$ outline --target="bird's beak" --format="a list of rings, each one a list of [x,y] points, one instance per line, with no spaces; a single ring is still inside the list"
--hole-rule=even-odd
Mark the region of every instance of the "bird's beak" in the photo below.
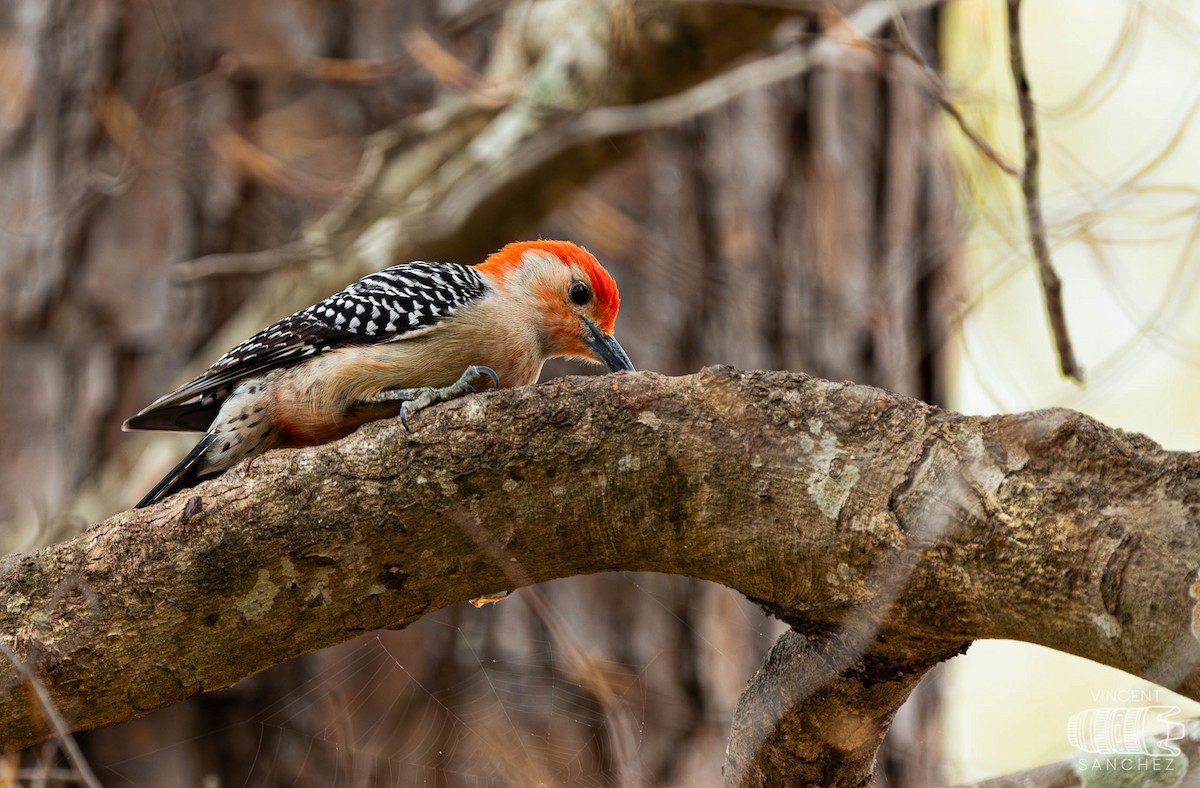
[[[585,334],[584,341],[606,365],[612,371],[635,371],[630,359],[614,337],[605,333],[589,319],[585,317],[581,319],[585,327]]]

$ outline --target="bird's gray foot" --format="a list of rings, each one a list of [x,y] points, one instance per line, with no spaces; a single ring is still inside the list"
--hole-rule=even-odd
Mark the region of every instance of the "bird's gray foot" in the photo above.
[[[364,404],[373,404],[387,402],[401,402],[399,415],[402,423],[406,430],[411,432],[408,417],[429,406],[454,399],[477,391],[470,382],[484,376],[490,378],[494,388],[499,388],[499,379],[497,374],[491,367],[474,365],[467,368],[456,382],[448,386],[440,388],[427,387],[387,390],[380,393]]]

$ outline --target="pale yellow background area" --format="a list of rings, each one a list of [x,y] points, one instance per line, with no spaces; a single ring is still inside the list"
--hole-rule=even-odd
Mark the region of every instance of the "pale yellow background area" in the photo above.
[[[1078,409],[1114,426],[1145,433],[1169,449],[1200,450],[1200,114],[1200,2],[1179,0],[1025,0],[1023,21],[1027,64],[1041,125],[1042,193],[1055,267],[1063,280],[1067,321],[1087,382],[1083,388],[1060,378],[1026,234],[1019,184],[986,161],[953,130],[968,185],[963,196],[972,220],[952,406],[968,414],[989,414],[1058,406]],[[982,641],[950,666],[944,734],[953,781],[967,781],[1023,769],[1069,756],[1068,719],[1081,710],[1122,705],[1130,690],[1141,690],[1158,705],[1181,705],[1180,717],[1200,715],[1200,707],[1124,674],[1030,645]],[[944,34],[945,70],[952,95],[973,125],[1014,162],[1022,162],[1019,122],[1012,95],[1003,2],[960,0],[948,8]]]

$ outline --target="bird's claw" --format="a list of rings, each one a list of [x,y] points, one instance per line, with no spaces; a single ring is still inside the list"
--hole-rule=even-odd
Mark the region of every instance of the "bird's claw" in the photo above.
[[[474,370],[476,376],[483,374],[488,376],[491,380],[495,389],[500,388],[500,383],[498,375],[492,368],[485,366],[473,366],[470,370]]]
[[[403,396],[408,397],[401,401],[399,417],[406,432],[412,432],[408,417],[428,406],[468,394],[474,394],[478,391],[470,381],[481,376],[489,377],[494,388],[499,388],[499,378],[496,372],[488,366],[472,366],[467,368],[456,383],[439,389],[432,388],[395,390],[390,393],[391,397]],[[390,394],[385,391],[384,396]]]

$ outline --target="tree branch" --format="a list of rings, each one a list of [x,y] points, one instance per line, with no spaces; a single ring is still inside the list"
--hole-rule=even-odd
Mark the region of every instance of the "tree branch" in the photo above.
[[[779,373],[743,373],[716,367],[682,379],[643,374],[577,379],[473,396],[418,415],[411,436],[391,420],[368,425],[343,441],[311,449],[272,452],[257,460],[250,476],[236,470],[149,509],[121,513],[67,542],[0,560],[0,636],[45,684],[72,730],[108,725],[231,683],[276,662],[382,627],[406,625],[435,609],[521,583],[610,570],[662,571],[707,579],[741,590],[814,642],[865,644],[862,661],[880,653],[890,661],[881,674],[928,666],[975,638],[1018,638],[1089,658],[1200,698],[1199,646],[1193,629],[1200,558],[1200,456],[1172,452],[1064,409],[989,418],[967,418],[873,388]],[[0,663],[0,747],[21,747],[50,735],[13,666]],[[863,694],[862,716],[883,727],[891,715],[870,704],[907,694],[907,680],[893,691]],[[831,672],[849,675],[853,650]]]
[[[965,649],[965,644],[942,644],[940,649],[901,638],[876,642],[845,629],[831,636],[806,637],[793,630],[784,633],[764,658],[764,664],[738,701],[724,770],[727,784],[745,787],[794,784],[830,786],[874,786],[875,754],[897,710],[933,666]]]
[[[1031,243],[1037,265],[1046,308],[1062,375],[1083,383],[1084,373],[1075,358],[1067,326],[1062,298],[1062,284],[1051,263],[1040,199],[1039,182],[1040,151],[1038,139],[1036,112],[1025,67],[1021,36],[1020,13],[1021,0],[1008,0],[1007,12],[1011,67],[1024,134],[1025,161],[1021,179]]]

